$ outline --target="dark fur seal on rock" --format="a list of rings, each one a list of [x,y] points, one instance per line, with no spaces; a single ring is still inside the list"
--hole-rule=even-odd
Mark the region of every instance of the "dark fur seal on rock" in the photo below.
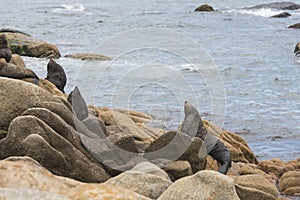
[[[0,63],[0,76],[5,77],[17,79],[29,78],[33,78],[38,80],[39,79],[37,75],[31,70],[27,68],[21,67],[19,67],[13,64],[7,63]]]
[[[5,35],[1,34],[0,37],[0,58],[4,58],[8,64],[9,62],[10,61],[12,56],[12,52],[10,48],[8,47],[8,43]]]
[[[190,104],[186,101],[184,107],[185,113],[185,117],[181,127],[181,131],[191,136],[192,137],[198,137],[204,141],[206,147],[207,153],[217,160],[217,161],[221,163],[221,166],[218,171],[221,173],[226,174],[228,170],[229,167],[231,167],[231,158],[230,153],[225,145],[216,137],[211,134],[208,133],[202,121],[199,113],[195,107]]]
[[[282,13],[275,15],[271,16],[271,18],[286,18],[292,15],[287,12],[282,12]]]
[[[51,58],[47,66],[47,75],[46,79],[51,82],[60,90],[64,93],[64,88],[66,84],[67,78],[63,68],[52,59]]]
[[[78,119],[82,121],[83,120],[88,117],[88,109],[86,103],[79,90],[77,86],[76,86],[73,91],[69,94],[68,98],[68,102],[72,105],[73,109],[73,111],[76,115]]]

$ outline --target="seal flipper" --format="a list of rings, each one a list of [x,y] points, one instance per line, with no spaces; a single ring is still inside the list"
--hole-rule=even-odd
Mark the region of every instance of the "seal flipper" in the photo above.
[[[51,58],[49,62],[47,65],[47,76],[48,77],[44,78],[51,82],[60,90],[64,93],[65,93],[64,90],[65,84],[66,86],[67,78],[64,69],[52,59]]]
[[[77,86],[76,86],[73,91],[69,94],[67,101],[72,105],[73,111],[79,120],[81,120],[81,121],[88,117],[88,110],[87,105],[79,90]]]

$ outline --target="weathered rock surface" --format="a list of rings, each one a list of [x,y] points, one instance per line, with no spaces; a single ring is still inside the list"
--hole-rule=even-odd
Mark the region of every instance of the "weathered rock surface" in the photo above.
[[[37,75],[31,70],[27,68],[21,67],[19,67],[13,64],[9,63],[0,63],[0,76],[5,77],[17,79],[31,78],[34,79],[34,78],[39,79]]]
[[[0,113],[0,129],[4,130],[8,130],[8,127],[11,121],[16,117],[20,115],[29,108],[37,107],[40,102],[46,102],[62,104],[59,100],[51,95],[51,94],[35,85],[18,80],[0,77],[0,83],[1,87],[0,94],[0,102],[1,100],[0,108],[1,112]]]
[[[151,200],[148,198],[120,187],[103,184],[86,184],[67,178],[54,175],[44,168],[37,162],[31,158],[27,157],[10,157],[10,158],[0,161],[0,199],[8,199],[25,200],[30,199],[37,200],[42,199],[69,200],[81,200],[85,199],[96,200],[119,200],[123,199],[134,200],[138,199],[145,200]]]
[[[291,196],[296,195],[300,196],[300,171],[290,171],[285,173],[280,177],[279,184],[279,188],[281,193],[285,195],[289,195]]]
[[[67,140],[53,130],[44,122],[38,118],[28,115],[30,116],[20,116],[16,118],[11,122],[7,136],[7,137],[0,141],[0,156],[2,159],[10,156],[17,156],[26,155],[35,159],[43,166],[55,174],[71,178],[85,182],[104,182],[110,177],[105,171],[100,164],[93,163],[81,152],[77,149]]]
[[[79,54],[69,54],[65,55],[65,57],[78,59],[85,60],[93,60],[104,61],[111,60],[111,58],[107,56],[99,54],[85,53],[81,53]]]
[[[232,160],[232,161],[236,162],[240,162],[251,163],[257,164],[258,162],[256,157],[252,150],[248,146],[246,141],[240,136],[232,132],[224,130],[221,130],[220,128],[213,124],[205,120],[204,119],[204,123],[207,129],[208,133],[215,135],[217,137],[223,142],[230,152]]]
[[[282,161],[278,159],[274,159],[268,160],[263,161],[258,164],[258,169],[260,169],[267,173],[272,173],[279,177],[284,173],[288,171],[300,171],[300,160],[299,158],[296,160],[294,160],[287,162]]]
[[[175,200],[190,199],[205,200],[209,199],[214,200],[238,200],[239,198],[236,193],[233,179],[220,173],[207,170],[198,172],[191,176],[185,177],[178,180],[169,187],[157,200],[171,200],[169,199]]]
[[[170,179],[167,173],[154,164],[149,162],[141,162],[139,163],[131,169],[131,171],[135,171],[145,173],[151,174],[157,176],[158,176],[165,179],[170,180]]]
[[[278,197],[278,192],[276,187],[265,179],[263,176],[259,175],[243,175],[245,176],[241,176],[235,177],[236,190],[239,197],[242,200],[254,199],[259,200],[276,200]]]
[[[73,189],[71,193],[69,195],[72,199],[77,200],[129,200],[151,200],[151,199],[129,190],[121,187],[109,185],[110,184],[84,184],[86,185],[81,185]]]
[[[204,4],[200,6],[195,9],[195,12],[210,12],[214,11],[214,8],[211,6],[207,4]]]
[[[5,35],[6,36],[8,41],[8,45],[14,54],[18,54],[22,56],[26,56],[42,58],[57,58],[61,57],[61,55],[58,49],[55,45],[47,43],[39,39],[33,37],[27,34],[25,34],[19,31],[9,31],[5,29],[1,29],[0,33]]]
[[[12,54],[12,59],[11,57],[10,63],[15,65],[19,67],[26,67],[25,63],[21,56],[20,56],[17,54]]]
[[[143,172],[139,172],[134,170],[135,171],[127,171],[117,176],[112,178],[105,182],[108,184],[119,186],[126,188],[132,191],[153,199],[157,199],[172,183],[171,181],[156,175],[151,174]]]
[[[178,160],[180,161],[175,161],[163,167],[164,170],[168,173],[171,178],[172,181],[175,181],[181,178],[192,175],[193,174],[191,166],[189,162],[188,161],[184,161]]]

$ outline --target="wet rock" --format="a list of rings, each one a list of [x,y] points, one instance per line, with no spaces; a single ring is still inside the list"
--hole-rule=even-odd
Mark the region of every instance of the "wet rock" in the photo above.
[[[270,17],[272,18],[286,18],[292,15],[287,12],[283,12],[272,16]]]
[[[69,94],[68,99],[69,103],[72,105],[74,114],[75,114],[80,121],[81,121],[87,118],[88,116],[88,110],[87,105],[79,90],[77,86],[76,86],[73,91]]]
[[[210,12],[214,11],[213,7],[207,4],[204,4],[200,6],[195,9],[195,12]]]
[[[288,26],[288,28],[300,28],[300,23],[298,23]]]
[[[278,192],[276,187],[265,179],[263,176],[259,175],[243,175],[245,176],[241,176],[235,177],[236,190],[239,197],[242,200],[254,199],[259,200],[276,200],[278,197]]]
[[[295,46],[294,52],[296,55],[300,54],[300,42],[296,44],[298,45]]]
[[[281,176],[281,177],[279,181],[279,187],[280,191],[282,194],[291,196],[296,195],[300,195],[300,171],[290,171],[285,173]]]
[[[20,56],[17,54],[12,54],[12,59],[11,57],[10,63],[15,65],[19,67],[26,67],[25,63],[21,56]]]
[[[58,49],[55,45],[47,43],[39,39],[33,37],[27,34],[25,34],[19,31],[10,31],[3,29],[0,32],[0,33],[5,35],[8,41],[8,45],[12,52],[12,53],[21,55],[22,56],[26,56],[42,58],[57,58],[61,57],[61,55]]]
[[[123,199],[130,200],[151,200],[151,199],[137,193],[136,193],[124,188],[107,184],[84,184],[86,185],[82,185],[78,186],[72,190],[70,194],[69,193],[70,198],[77,200],[83,200],[87,199],[92,200],[125,200]]]
[[[93,60],[104,61],[111,60],[111,58],[107,56],[98,54],[86,53],[82,53],[78,54],[69,54],[65,55],[65,57],[70,58],[72,58],[84,60]]]
[[[181,178],[192,175],[193,174],[191,166],[189,162],[187,161],[175,161],[163,167],[164,170],[168,173],[171,178],[172,181],[175,181]]]
[[[260,4],[255,6],[249,7],[246,8],[249,9],[261,9],[266,8],[270,9],[285,10],[295,10],[300,9],[300,5],[292,2],[273,2],[275,3]]]
[[[194,175],[182,178],[173,183],[157,200],[166,200],[173,199],[171,200],[193,199],[202,200],[211,199],[234,200],[238,200],[239,198],[236,193],[234,184],[233,179],[220,173],[208,170],[204,170],[196,173]]]
[[[171,181],[156,175],[151,174],[143,172],[133,171],[126,171],[121,174],[106,181],[107,184],[114,185],[126,188],[132,191],[153,199],[157,199],[172,183]]]
[[[61,136],[52,129],[44,122],[37,118],[29,115],[30,116],[20,116],[16,118],[11,122],[7,136],[7,137],[0,141],[0,158],[5,158],[11,156],[18,156],[25,155],[31,157],[37,161],[43,166],[55,174],[71,178],[85,182],[103,182],[107,180],[109,176],[102,167],[101,165],[90,161],[86,156],[77,149],[67,140]]]

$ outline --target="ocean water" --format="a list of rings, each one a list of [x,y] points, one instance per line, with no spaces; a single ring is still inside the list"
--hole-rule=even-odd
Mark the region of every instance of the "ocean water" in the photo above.
[[[289,25],[300,22],[300,10],[288,11],[292,16],[288,18],[268,18],[283,11],[270,9],[250,10],[242,8],[263,3],[271,3],[271,0],[209,1],[216,11],[211,13],[197,13],[192,11],[202,3],[195,0],[178,1],[174,0],[149,0],[145,1],[135,0],[122,1],[94,0],[79,1],[63,0],[57,1],[31,0],[19,1],[1,0],[1,13],[0,27],[16,29],[57,45],[63,56],[67,54],[88,52],[104,54],[112,57],[113,61],[83,61],[62,57],[56,61],[65,68],[68,78],[66,92],[69,93],[77,84],[88,104],[134,109],[153,115],[153,124],[166,129],[176,129],[183,117],[183,104],[186,99],[198,108],[204,118],[212,121],[225,129],[239,133],[245,138],[260,160],[268,159],[276,157],[286,161],[300,157],[300,64],[295,62],[293,51],[296,44],[300,41],[299,30],[285,28]],[[41,78],[46,76],[47,59],[41,59],[24,57],[27,67],[33,69]]]

